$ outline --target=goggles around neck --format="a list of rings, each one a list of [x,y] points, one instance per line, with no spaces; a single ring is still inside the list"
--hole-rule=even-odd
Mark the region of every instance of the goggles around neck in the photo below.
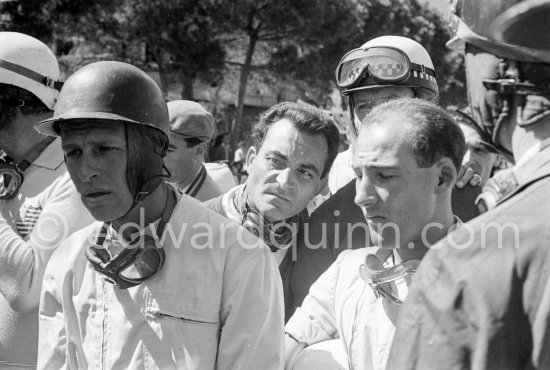
[[[373,290],[378,299],[381,295],[396,304],[402,304],[406,297],[400,296],[395,284],[396,281],[412,276],[417,270],[420,260],[412,260],[406,261],[401,264],[388,268],[384,268],[379,258],[373,254],[366,255],[365,262],[359,268],[359,273],[361,277]]]
[[[295,216],[285,220],[277,222],[271,222],[267,221],[245,194],[241,195],[246,198],[239,209],[242,215],[241,224],[245,229],[259,238],[269,247],[273,253],[288,246],[296,235],[301,221],[301,213]]]
[[[107,233],[109,223],[104,223],[97,236],[95,245],[89,246],[85,252],[91,268],[102,275],[106,281],[122,289],[126,289],[140,284],[154,277],[163,267],[165,260],[165,254],[162,245],[158,244],[162,237],[165,227],[169,220],[177,202],[177,195],[170,185],[169,190],[162,216],[156,231],[158,238],[158,242],[153,236],[147,235],[140,235],[130,242],[131,243],[113,258],[103,246]]]
[[[420,74],[428,74],[435,79],[435,72],[427,67],[411,62],[407,54],[399,49],[390,47],[373,47],[365,50],[361,48],[352,50],[345,55],[341,60],[336,70],[336,82],[339,88],[348,90],[364,84],[363,79],[368,77],[381,84],[391,84],[405,81],[409,79],[413,73]]]

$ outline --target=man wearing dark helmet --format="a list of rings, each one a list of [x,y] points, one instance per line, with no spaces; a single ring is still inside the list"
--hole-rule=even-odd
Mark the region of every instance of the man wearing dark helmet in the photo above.
[[[38,368],[84,368],[100,366],[113,369],[144,368],[190,368],[194,369],[235,368],[278,369],[281,362],[283,314],[281,284],[276,265],[266,248],[244,248],[259,241],[252,234],[205,208],[198,202],[164,181],[163,161],[168,145],[169,116],[164,96],[152,79],[136,67],[121,62],[97,62],[84,67],[70,77],[61,92],[53,117],[36,125],[38,131],[46,135],[60,136],[68,170],[85,206],[98,222],[74,234],[55,253],[46,271],[41,298]]]

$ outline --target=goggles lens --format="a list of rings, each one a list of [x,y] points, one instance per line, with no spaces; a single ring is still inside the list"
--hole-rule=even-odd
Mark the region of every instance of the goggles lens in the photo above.
[[[15,166],[4,162],[0,161],[0,200],[4,200],[9,199],[16,195],[23,181],[23,175],[17,170]]]
[[[138,285],[156,275],[161,269],[165,260],[165,254],[163,249],[157,245],[153,237],[145,234],[141,243],[139,237],[117,255],[113,259],[100,243],[86,248],[86,256],[92,268],[103,275],[106,281],[115,285],[122,289]]]
[[[119,276],[123,279],[129,282],[139,282],[152,278],[160,269],[164,261],[164,256],[161,251],[163,250],[155,246],[157,245],[149,245],[146,241],[146,246],[137,254],[135,260],[126,268],[119,272]]]
[[[359,273],[362,278],[373,290],[377,297],[383,296],[395,304],[402,304],[406,298],[407,290],[398,289],[398,286],[404,283],[409,284],[413,274],[417,271],[419,260],[410,260],[398,265],[388,268],[384,268],[379,258],[372,254],[368,254],[364,263],[359,268]]]
[[[337,69],[336,76],[337,85],[341,88],[351,87],[355,85],[368,75],[377,81],[397,82],[406,79],[410,73],[410,62],[408,56],[404,53],[396,49],[384,47],[375,47],[366,50],[360,49],[356,49],[351,51],[343,57]]]

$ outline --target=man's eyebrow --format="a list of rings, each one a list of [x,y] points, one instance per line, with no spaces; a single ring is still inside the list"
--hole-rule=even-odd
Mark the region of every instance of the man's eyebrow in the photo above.
[[[65,151],[70,149],[73,148],[77,147],[77,145],[72,143],[63,143],[62,146],[62,150]]]
[[[304,163],[299,166],[300,168],[309,170],[313,172],[317,175],[320,175],[320,171],[319,170],[316,166],[310,163]]]
[[[400,170],[400,167],[396,165],[388,165],[375,163],[367,164],[363,163],[360,161],[352,161],[352,168],[356,168],[358,169],[364,167],[371,169],[380,170]]]
[[[314,164],[310,163],[302,163],[297,166],[300,168],[306,169],[311,171],[318,175],[320,175],[320,171],[319,170]],[[287,156],[277,151],[269,151],[265,153],[269,155],[274,155],[286,161],[289,160]]]
[[[288,160],[288,157],[280,152],[275,150],[271,150],[273,151],[267,151],[266,154],[269,155],[274,155],[282,159],[287,160]]]

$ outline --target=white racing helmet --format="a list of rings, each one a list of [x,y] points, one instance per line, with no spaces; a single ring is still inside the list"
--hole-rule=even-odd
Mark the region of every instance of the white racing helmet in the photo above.
[[[60,74],[59,66],[56,58],[52,51],[42,42],[32,37],[25,34],[14,32],[0,32],[0,83],[15,86],[28,91],[34,95],[44,103],[49,109],[53,109],[55,103],[59,94],[62,84],[59,80]]]

